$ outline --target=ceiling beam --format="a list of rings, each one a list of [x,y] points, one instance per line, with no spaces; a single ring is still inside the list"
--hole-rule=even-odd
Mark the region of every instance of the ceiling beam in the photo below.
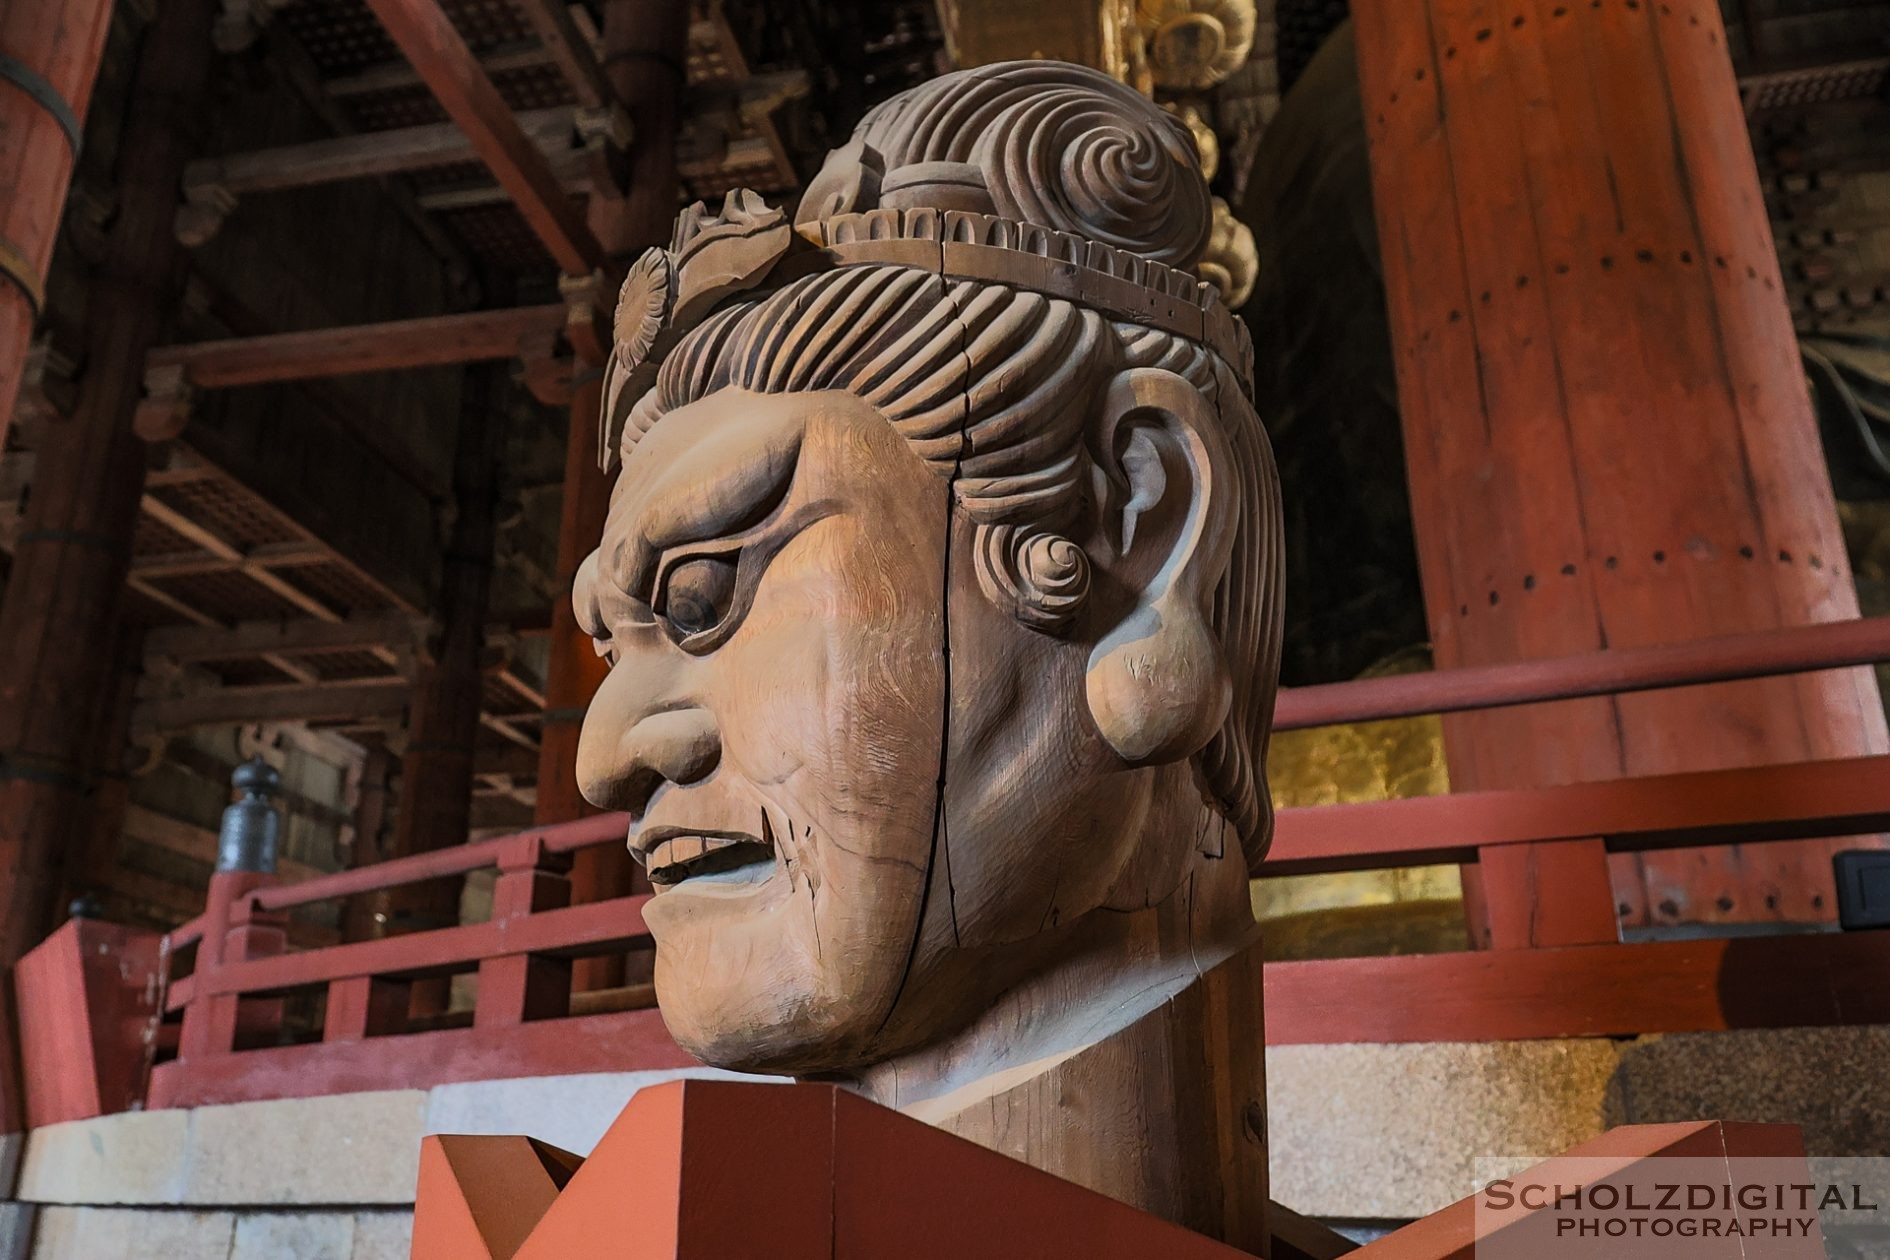
[[[566,193],[546,160],[518,124],[515,117],[435,0],[366,0],[370,8],[453,121],[458,124],[562,271],[571,276],[588,276],[607,262],[604,250],[586,222],[583,212]]]
[[[188,164],[184,177],[185,196],[192,201],[218,196],[233,198],[251,193],[278,191],[461,164],[480,160],[469,139],[458,126],[450,122],[358,134],[200,160]],[[576,133],[575,111],[569,106],[518,114],[517,124],[550,159],[562,150],[583,154],[573,143]]]
[[[410,647],[416,636],[416,619],[401,612],[354,617],[343,621],[309,620],[248,622],[229,627],[168,626],[152,628],[143,639],[146,659],[166,659],[182,663],[265,654],[293,656],[327,652],[370,650],[377,647]]]
[[[200,728],[242,725],[252,723],[302,721],[339,721],[399,715],[406,707],[413,688],[406,679],[275,684],[244,687],[226,687],[193,695],[149,700],[135,707],[132,723],[134,737]]]
[[[180,368],[189,386],[212,389],[519,357],[523,339],[562,332],[568,315],[566,305],[548,305],[428,317],[417,319],[161,347],[153,350],[147,360],[147,373]]]
[[[582,106],[588,109],[601,109],[614,97],[591,46],[577,26],[564,0],[513,0],[514,6],[520,11],[539,38],[543,51],[557,68]]]

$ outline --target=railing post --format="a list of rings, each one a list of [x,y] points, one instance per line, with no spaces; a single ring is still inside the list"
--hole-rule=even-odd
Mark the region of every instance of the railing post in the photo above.
[[[1597,838],[1486,846],[1480,849],[1474,876],[1463,880],[1469,921],[1481,927],[1477,947],[1496,950],[1613,943],[1619,941],[1619,921],[1604,842]],[[1523,895],[1485,895],[1488,888]]]
[[[179,1042],[179,1059],[231,1052],[235,1047],[239,1021],[240,998],[209,992],[216,973],[227,963],[282,953],[286,945],[286,916],[258,912],[249,894],[274,882],[280,821],[270,799],[280,783],[278,773],[258,759],[237,768],[231,782],[243,795],[225,810],[219,837],[217,867],[210,880],[202,936],[193,973],[194,993],[184,1012]],[[251,1012],[244,1029],[259,1031],[280,1023],[280,1002],[270,1002]]]
[[[512,955],[484,960],[479,967],[474,1023],[475,1028],[508,1028],[529,1020],[561,1017],[569,1013],[572,965],[568,959],[532,955]],[[570,855],[548,853],[542,835],[527,832],[508,843],[500,857],[491,918],[496,923],[570,905]]]

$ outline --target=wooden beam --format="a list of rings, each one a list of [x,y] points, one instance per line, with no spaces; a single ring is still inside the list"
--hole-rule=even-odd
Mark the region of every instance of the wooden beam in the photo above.
[[[144,643],[146,657],[185,662],[265,654],[292,656],[323,652],[368,650],[377,647],[401,647],[411,644],[416,634],[415,620],[404,613],[365,615],[340,621],[311,620],[246,622],[230,627],[164,627],[148,631]]]
[[[125,833],[134,839],[176,855],[214,866],[218,849],[218,834],[215,830],[141,806],[131,805],[126,808]],[[277,874],[286,880],[298,882],[330,873],[307,864],[278,857]],[[199,889],[197,899],[201,905],[202,893]]]
[[[272,568],[320,564],[333,561],[333,554],[326,548],[307,539],[282,543],[264,544],[234,557],[205,550],[147,555],[134,559],[130,567],[131,574],[147,579],[188,576],[241,570],[247,567]]]
[[[451,122],[372,132],[196,161],[185,170],[185,194],[195,201],[214,191],[233,197],[250,193],[291,189],[460,164],[479,160],[470,140],[459,127]],[[524,112],[515,118],[518,125],[549,158],[561,149],[570,150],[576,127],[574,110],[568,106]]]
[[[585,276],[604,265],[607,257],[580,210],[564,192],[550,166],[518,124],[511,111],[435,0],[367,0],[369,6],[454,122],[466,132],[476,150],[561,269],[569,275]]]
[[[200,728],[264,722],[344,720],[400,714],[411,696],[411,684],[403,678],[380,680],[278,684],[248,687],[228,687],[195,695],[152,700],[142,703],[133,714],[133,733],[139,736]]]
[[[319,82],[326,95],[337,100],[404,90],[424,84],[409,62],[401,60],[376,64],[347,74],[324,78]],[[479,59],[479,65],[488,77],[541,67],[553,64],[550,52],[537,41],[529,40],[490,48]]]
[[[200,388],[220,388],[512,358],[518,354],[521,338],[561,331],[568,315],[562,303],[539,306],[428,317],[416,319],[156,348],[147,360],[151,367],[182,365],[191,384]]]
[[[1469,862],[1492,848],[1601,837],[1610,852],[1642,852],[1730,843],[1750,843],[1868,834],[1890,826],[1890,755],[1588,782],[1536,789],[1509,789],[1340,805],[1283,809],[1261,875],[1270,876]]]
[[[1267,1042],[1272,1045],[1528,1040],[1765,1028],[1842,1026],[1890,1022],[1890,932],[1825,933],[1268,963],[1264,975]]]
[[[539,38],[543,52],[558,69],[581,105],[587,109],[600,109],[614,98],[591,46],[573,20],[565,0],[513,0],[514,6],[520,11]]]

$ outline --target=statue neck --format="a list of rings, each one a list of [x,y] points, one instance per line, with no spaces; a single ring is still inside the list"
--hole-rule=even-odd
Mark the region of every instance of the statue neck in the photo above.
[[[998,996],[982,1016],[949,1037],[865,1069],[850,1084],[868,1098],[935,1123],[1027,1081],[1132,1026],[1194,984],[1203,975],[1258,941],[1245,865],[1238,851],[1217,857],[1195,852],[1178,886],[1161,902],[1135,911],[1097,910],[1046,943],[1051,954],[1025,978]]]

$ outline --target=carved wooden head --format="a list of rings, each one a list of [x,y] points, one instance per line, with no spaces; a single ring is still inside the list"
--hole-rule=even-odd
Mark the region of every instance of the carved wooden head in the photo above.
[[[586,719],[577,771],[588,799],[633,816],[629,843],[660,891],[646,913],[658,943],[658,996],[674,1036],[708,1062],[758,1071],[846,1071],[915,1047],[962,1026],[1002,987],[1045,963],[1090,917],[1162,903],[1203,857],[1245,867],[1260,860],[1271,826],[1262,768],[1279,654],[1279,511],[1271,454],[1248,397],[1251,352],[1240,327],[1186,269],[1208,235],[1208,201],[1188,136],[1170,116],[1103,75],[1036,61],[947,75],[876,110],[810,189],[796,236],[746,198],[713,217],[698,208],[627,283],[605,408],[608,446],[622,461],[604,536],[574,591],[580,619],[613,666]]]

